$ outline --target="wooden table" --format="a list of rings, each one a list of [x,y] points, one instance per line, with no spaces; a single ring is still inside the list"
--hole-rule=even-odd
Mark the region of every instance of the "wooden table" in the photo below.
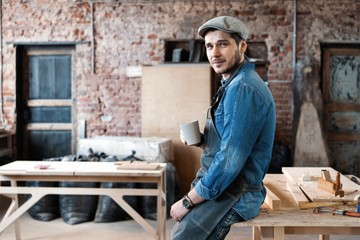
[[[269,237],[275,240],[283,240],[286,234],[314,234],[319,235],[319,240],[326,240],[330,239],[330,235],[360,235],[360,218],[338,215],[333,215],[330,213],[325,213],[317,214],[313,213],[313,208],[302,210],[300,208],[293,198],[289,189],[288,180],[286,176],[282,174],[267,174],[264,180],[264,183],[268,190],[268,195],[266,202],[269,204],[264,204],[259,216],[249,221],[234,224],[235,227],[253,227],[253,240],[259,240],[265,237]],[[356,206],[342,206],[338,208],[356,211]],[[272,203],[276,209],[271,209],[267,206]],[[270,195],[272,199],[268,198]]]
[[[121,207],[155,239],[166,240],[166,196],[165,192],[166,188],[166,163],[157,163],[157,168],[128,169],[124,168],[119,169],[113,162],[55,162],[33,161],[16,161],[0,167],[0,181],[10,181],[10,186],[0,186],[0,194],[9,197],[12,201],[0,224],[0,234],[10,225],[15,222],[17,240],[21,240],[18,218],[33,206],[39,200],[46,195],[52,194],[55,195],[108,195]],[[20,181],[57,181],[98,182],[125,182],[156,183],[157,188],[152,189],[111,188],[82,188],[60,187],[22,187],[17,184]],[[155,229],[137,212],[122,198],[127,195],[136,196],[157,196],[157,228]],[[19,206],[18,194],[31,194],[31,197]],[[41,169],[34,167],[41,165],[49,165],[48,169]]]

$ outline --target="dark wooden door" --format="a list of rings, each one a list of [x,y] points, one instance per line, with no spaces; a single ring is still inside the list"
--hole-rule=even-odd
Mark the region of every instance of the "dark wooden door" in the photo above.
[[[323,48],[323,85],[324,111],[324,124],[326,136],[333,163],[333,167],[345,174],[352,174],[360,176],[360,49],[358,47],[330,47]]]
[[[18,127],[17,141],[22,142],[18,146],[18,158],[33,160],[41,160],[45,158],[59,157],[72,154],[74,146],[74,123],[73,118],[72,81],[73,47],[52,46],[48,47],[28,47],[19,48],[19,56],[18,72],[21,77],[17,81],[17,87],[22,89],[18,93],[17,107],[18,113]]]

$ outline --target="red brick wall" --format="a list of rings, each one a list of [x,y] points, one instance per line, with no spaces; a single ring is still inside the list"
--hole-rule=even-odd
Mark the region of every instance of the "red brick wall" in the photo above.
[[[198,38],[197,29],[205,20],[218,15],[230,15],[238,17],[248,24],[252,40],[265,41],[268,48],[269,65],[268,80],[277,105],[277,139],[290,145],[292,130],[292,116],[293,108],[292,85],[293,72],[292,59],[293,19],[293,0],[193,1],[147,1],[121,1],[120,5],[112,1],[94,1],[94,17],[95,65],[94,74],[91,68],[91,11],[89,1],[55,0],[2,0],[2,7],[3,108],[6,125],[15,130],[16,111],[15,106],[15,42],[47,42],[86,41],[76,47],[76,67],[74,76],[76,85],[77,114],[76,119],[86,119],[88,136],[103,134],[108,135],[128,135],[141,136],[140,102],[141,78],[126,78],[126,66],[162,63],[164,55],[164,39],[185,39]],[[297,0],[297,56],[300,60],[306,53],[314,56],[320,62],[320,40],[331,41],[360,41],[359,14],[360,2],[356,0],[343,0],[344,4],[339,4],[337,0]]]

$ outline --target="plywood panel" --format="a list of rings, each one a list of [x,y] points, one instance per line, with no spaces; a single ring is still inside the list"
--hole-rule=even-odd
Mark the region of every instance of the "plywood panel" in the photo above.
[[[174,151],[175,166],[178,174],[180,184],[180,194],[187,192],[199,166],[199,161],[201,153],[201,149],[194,147],[188,147],[181,143],[179,136],[180,129],[178,125],[196,120],[199,120],[201,132],[204,127],[206,118],[206,114],[212,100],[214,83],[212,75],[212,70],[210,64],[166,64],[154,66],[144,66],[142,69],[142,96],[141,101],[142,137],[164,137],[172,139]]]
[[[199,120],[200,124],[200,129],[204,127],[206,112],[210,104],[212,94],[211,67],[207,64],[165,64],[156,66],[144,66],[142,70],[142,100],[141,104],[142,126],[142,136],[148,136],[159,135],[162,137],[170,137],[177,138],[179,134],[179,125],[188,122],[195,120]]]

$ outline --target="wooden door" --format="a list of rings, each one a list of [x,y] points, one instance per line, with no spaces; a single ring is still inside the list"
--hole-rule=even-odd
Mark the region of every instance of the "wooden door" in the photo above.
[[[352,174],[360,176],[360,50],[359,46],[355,47],[330,47],[323,48],[323,88],[324,110],[324,124],[325,132],[334,168],[339,171],[346,174]]]
[[[73,113],[72,75],[73,57],[74,48],[68,46],[28,47],[19,48],[17,70],[20,76],[17,82],[17,88],[21,88],[17,92],[17,101],[18,121],[17,126],[18,158],[33,160],[41,160],[45,158],[59,157],[72,154],[75,145]]]

